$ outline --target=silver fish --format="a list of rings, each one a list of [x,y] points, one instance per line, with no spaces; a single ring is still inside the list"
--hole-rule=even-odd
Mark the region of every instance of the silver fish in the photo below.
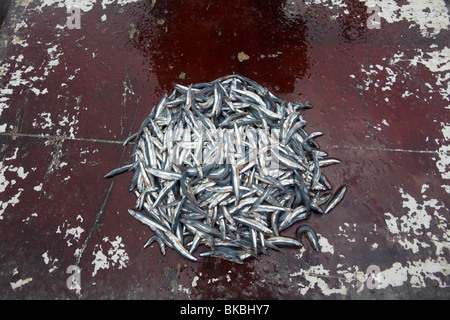
[[[332,209],[336,207],[339,202],[343,199],[346,192],[347,188],[345,185],[338,190],[334,196],[330,201],[330,202],[327,206],[324,211],[325,214],[328,214]]]
[[[240,75],[228,75],[210,82],[187,85],[177,84],[170,95],[165,94],[144,120],[136,133],[125,139],[123,145],[132,145],[131,162],[107,173],[104,178],[111,178],[126,172],[133,172],[129,189],[136,197],[135,210],[129,209],[129,214],[150,228],[154,234],[143,246],[147,247],[157,241],[163,256],[168,248],[177,251],[181,256],[192,261],[209,258],[217,258],[241,264],[248,258],[257,258],[271,250],[278,250],[282,247],[300,247],[302,239],[305,235],[314,250],[319,251],[318,237],[310,226],[302,225],[296,229],[294,239],[283,234],[286,229],[300,222],[304,223],[310,217],[312,212],[327,214],[340,203],[346,192],[346,186],[342,187],[331,197],[332,187],[321,168],[340,163],[337,159],[329,159],[316,141],[324,132],[315,132],[308,134],[305,130],[307,124],[302,115],[303,110],[311,107],[303,103],[285,101],[254,81]]]

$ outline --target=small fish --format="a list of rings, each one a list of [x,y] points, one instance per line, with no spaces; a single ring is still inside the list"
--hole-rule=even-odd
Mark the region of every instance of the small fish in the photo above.
[[[167,239],[178,252],[184,257],[193,261],[198,261],[198,259],[194,256],[185,248],[181,242],[171,231],[168,230],[164,232],[164,234],[167,238]]]
[[[242,217],[243,216],[236,216],[235,215],[234,220],[240,223],[258,231],[268,234],[273,234],[273,231],[259,222],[254,219]]]
[[[165,250],[165,245],[163,240],[161,240],[161,238],[155,235],[156,236],[151,237],[144,246],[144,248],[148,247],[149,246],[155,241],[157,242],[160,248],[162,254],[165,255],[166,251]]]
[[[166,180],[180,180],[182,175],[182,174],[174,172],[156,169],[146,166],[145,169],[148,173],[156,177]]]
[[[141,212],[130,209],[128,209],[128,212],[135,218],[144,224],[145,224],[152,228],[159,230],[163,232],[167,231],[168,229],[162,225],[158,223],[142,213]]]
[[[300,241],[303,234],[305,234],[312,247],[315,251],[320,251],[320,249],[318,241],[316,234],[311,227],[305,225],[301,225],[303,226],[298,227],[296,231],[296,235],[298,240]]]
[[[277,237],[271,237],[265,240],[268,242],[274,245],[285,246],[295,246],[302,247],[302,244],[298,241],[289,237],[275,236]]]
[[[221,250],[215,250],[213,251],[208,251],[200,253],[201,258],[202,257],[211,257],[218,258],[230,261],[236,263],[240,264],[244,264],[237,251],[235,254]]]
[[[347,188],[345,185],[338,190],[334,196],[330,201],[330,202],[327,206],[324,211],[325,214],[327,214],[340,203],[341,200],[343,199],[346,192]]]
[[[237,206],[238,202],[239,204],[240,196],[240,180],[239,171],[238,167],[233,165],[231,168],[232,180],[233,189],[235,196],[235,205]]]

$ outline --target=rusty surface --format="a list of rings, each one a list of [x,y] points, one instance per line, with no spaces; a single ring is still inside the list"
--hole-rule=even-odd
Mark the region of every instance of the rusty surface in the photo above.
[[[380,30],[367,27],[369,1],[258,1],[254,0],[226,1],[80,1],[80,29],[70,29],[66,23],[73,13],[64,1],[13,0],[1,31],[0,82],[0,298],[9,299],[272,299],[450,298],[449,285],[449,138],[449,13],[444,1],[435,1],[428,9],[413,0],[381,6]],[[128,192],[130,173],[106,181],[102,175],[130,160],[130,148],[123,148],[121,142],[138,129],[139,125],[166,92],[171,92],[175,83],[186,84],[209,81],[231,73],[246,75],[286,100],[308,102],[314,107],[304,113],[308,132],[324,131],[318,143],[331,157],[340,159],[344,164],[326,169],[326,175],[335,188],[345,183],[349,189],[344,201],[328,216],[313,215],[307,222],[318,232],[323,252],[315,253],[308,247],[274,252],[242,265],[207,259],[198,263],[189,262],[170,249],[163,257],[156,244],[144,250],[142,246],[153,233],[127,214],[136,197]],[[67,288],[68,266],[81,267],[81,289],[73,290]],[[367,267],[378,267],[377,286],[370,286]]]

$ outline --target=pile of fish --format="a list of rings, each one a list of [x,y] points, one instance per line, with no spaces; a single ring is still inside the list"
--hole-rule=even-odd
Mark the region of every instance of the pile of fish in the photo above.
[[[304,235],[314,250],[319,251],[318,239],[313,229],[303,224],[297,227],[294,238],[282,235],[283,231],[293,225],[308,219],[313,211],[320,214],[327,214],[341,201],[346,191],[345,185],[332,195],[332,188],[321,169],[326,166],[339,163],[337,159],[329,159],[314,140],[321,132],[307,133],[304,129],[306,123],[300,111],[311,107],[304,104],[284,101],[254,81],[239,75],[229,75],[210,82],[185,86],[177,84],[171,96],[165,95],[144,121],[137,132],[125,141],[123,146],[134,141],[133,162],[113,170],[104,177],[109,178],[127,171],[134,172],[129,190],[137,195],[135,209],[129,209],[129,213],[152,230],[154,235],[144,244],[144,248],[157,241],[163,254],[166,247],[172,248],[186,258],[197,262],[200,257],[215,257],[239,263],[250,257],[258,258],[269,250],[278,250],[284,246],[301,246]]]

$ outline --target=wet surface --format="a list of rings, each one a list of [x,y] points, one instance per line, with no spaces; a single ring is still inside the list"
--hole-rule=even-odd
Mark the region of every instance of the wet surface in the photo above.
[[[2,299],[40,298],[61,299],[270,299],[449,298],[449,145],[449,13],[444,1],[409,1],[379,5],[380,29],[368,29],[367,20],[373,18],[372,1],[329,0],[317,1],[225,1],[79,1],[79,29],[68,27],[78,21],[62,0],[39,1],[13,1],[2,29],[0,72],[0,277]],[[122,148],[122,141],[137,130],[154,105],[167,93],[171,92],[175,83],[188,84],[209,81],[236,72],[255,80],[285,100],[311,103],[313,108],[304,112],[308,132],[321,131],[325,134],[317,140],[321,148],[344,163],[324,170],[334,189],[345,183],[349,194],[329,216],[314,215],[307,221],[319,235],[322,252],[316,253],[308,247],[274,252],[240,266],[226,261],[205,260],[197,263],[187,261],[169,248],[163,257],[156,244],[143,250],[142,246],[153,233],[127,214],[127,209],[133,206],[136,198],[127,191],[132,176],[125,174],[110,180],[102,179],[106,172],[130,161],[131,148]],[[74,290],[67,288],[68,266],[81,267],[81,288]],[[375,288],[367,272],[370,265],[379,271]]]

